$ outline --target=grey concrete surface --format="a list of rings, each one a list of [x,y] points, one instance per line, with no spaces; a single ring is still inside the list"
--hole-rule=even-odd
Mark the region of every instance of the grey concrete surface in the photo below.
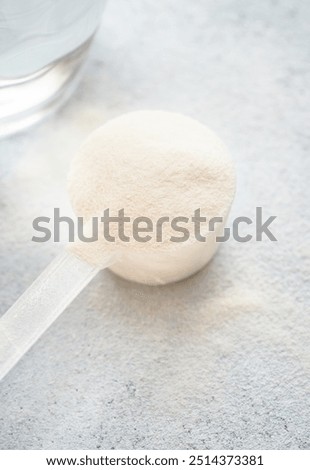
[[[98,276],[0,384],[0,449],[206,449],[210,448],[253,449],[309,449],[309,297],[309,248],[306,242],[309,213],[307,198],[309,166],[309,37],[310,3],[306,1],[174,0],[159,2],[148,0],[110,0],[78,91],[62,110],[31,130],[0,142],[0,258],[1,314],[15,301],[60,249],[59,245],[31,243],[33,217],[50,215],[54,206],[71,213],[65,190],[66,175],[72,155],[90,131],[110,118],[127,111],[143,108],[159,108],[186,113],[200,120],[217,132],[230,148],[237,167],[238,189],[231,218],[240,215],[254,216],[256,206],[262,206],[266,216],[277,215],[273,228],[279,242],[226,243],[207,268],[192,278],[174,285],[154,288],[131,284],[105,271]]]

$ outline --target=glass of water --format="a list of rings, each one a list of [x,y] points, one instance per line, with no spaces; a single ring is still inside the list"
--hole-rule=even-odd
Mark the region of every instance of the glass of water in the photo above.
[[[100,20],[105,0],[0,0],[0,135],[7,135],[34,123],[64,100],[73,89],[79,75],[78,73],[86,55],[92,39]]]

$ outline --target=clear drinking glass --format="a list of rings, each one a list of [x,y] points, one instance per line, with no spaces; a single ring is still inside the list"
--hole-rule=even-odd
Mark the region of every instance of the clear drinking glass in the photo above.
[[[0,0],[0,135],[7,135],[31,124],[37,121],[69,95],[77,81],[78,73],[100,20],[105,0]]]

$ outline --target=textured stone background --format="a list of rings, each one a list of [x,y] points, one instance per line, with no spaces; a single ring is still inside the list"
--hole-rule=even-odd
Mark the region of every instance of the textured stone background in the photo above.
[[[310,5],[308,1],[188,0],[132,0],[110,0],[79,89],[66,107],[37,127],[0,143],[0,209],[1,227],[0,250],[1,314],[5,311],[59,251],[59,245],[31,243],[31,220],[38,215],[49,215],[56,205],[70,212],[65,192],[66,173],[73,153],[90,131],[110,118],[123,112],[141,108],[161,108],[190,114],[213,128],[229,146],[236,162],[238,177],[238,189],[232,215],[254,215],[256,206],[263,206],[266,214],[279,216],[273,227],[279,242],[227,243],[206,269],[194,277],[178,284],[155,288],[134,285],[105,272],[100,274],[0,384],[0,447],[21,449],[172,448],[247,448],[286,449],[309,448],[309,315],[307,311],[309,256],[306,240],[308,207],[307,203],[309,159],[309,35]]]

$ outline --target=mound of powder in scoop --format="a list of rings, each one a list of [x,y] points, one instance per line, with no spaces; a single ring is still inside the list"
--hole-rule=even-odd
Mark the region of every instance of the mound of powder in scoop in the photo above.
[[[161,111],[139,111],[126,114],[110,121],[92,133],[83,145],[73,161],[69,177],[69,193],[75,214],[89,221],[94,217],[102,217],[104,209],[109,209],[111,216],[117,216],[119,210],[124,208],[124,213],[131,221],[125,223],[124,231],[131,241],[123,241],[119,235],[118,224],[109,223],[109,234],[116,238],[114,242],[109,241],[101,234],[95,243],[74,243],[71,248],[76,255],[99,267],[108,252],[114,251],[118,257],[116,262],[110,269],[124,278],[148,284],[164,284],[182,279],[201,269],[211,258],[219,245],[214,238],[222,232],[233,198],[235,185],[234,169],[226,148],[216,135],[205,126],[193,119],[179,114]],[[215,224],[215,231],[209,231],[207,223],[201,224],[201,234],[206,237],[206,241],[197,241],[195,234],[195,224],[190,222],[197,208],[208,219],[221,216],[224,222]],[[138,217],[147,217],[152,221],[153,231],[140,232],[141,237],[148,236],[148,242],[134,239],[133,220]],[[182,233],[173,228],[171,222],[174,217],[184,217],[189,219],[189,223],[179,221],[177,225],[189,229],[189,238],[185,241],[171,241],[171,237],[182,237]],[[170,222],[163,222],[158,236],[158,219],[168,217]],[[147,226],[141,222],[140,227]]]

